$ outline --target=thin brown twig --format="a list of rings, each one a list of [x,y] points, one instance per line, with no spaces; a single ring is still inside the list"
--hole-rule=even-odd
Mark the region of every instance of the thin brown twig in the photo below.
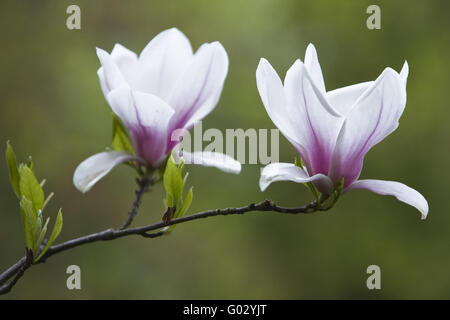
[[[141,204],[143,195],[147,192],[152,183],[152,180],[151,180],[145,176],[141,177],[136,180],[139,187],[136,191],[136,197],[131,209],[126,220],[125,220],[120,229],[121,230],[128,228],[131,224],[134,218],[138,212],[138,210]]]
[[[275,212],[285,214],[307,214],[319,211],[324,211],[330,209],[318,206],[316,202],[313,202],[301,207],[291,208],[281,207],[269,200],[266,200],[258,203],[253,203],[244,207],[208,210],[172,220],[168,223],[162,222],[140,227],[121,229],[116,230],[111,228],[100,232],[91,234],[67,241],[50,247],[43,257],[36,264],[44,263],[47,259],[56,254],[85,244],[100,241],[108,241],[132,235],[138,235],[147,238],[155,238],[163,235],[167,233],[165,228],[169,226],[214,216],[222,216],[240,214],[244,214],[250,212]],[[0,289],[0,294],[4,294],[10,291],[26,270],[34,264],[27,262],[27,258],[23,257],[15,264],[0,275],[0,285],[4,285]],[[7,284],[4,284],[15,275],[13,280]],[[152,234],[151,231],[157,231]]]

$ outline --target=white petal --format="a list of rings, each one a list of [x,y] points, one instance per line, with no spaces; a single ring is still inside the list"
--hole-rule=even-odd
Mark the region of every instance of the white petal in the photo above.
[[[108,101],[112,109],[122,120],[129,129],[134,126],[148,126],[167,127],[167,124],[174,112],[172,108],[160,98],[154,95],[140,92],[132,91],[127,85],[123,85],[108,94]]]
[[[299,126],[299,122],[305,119],[305,113],[303,109],[299,109],[296,105],[287,101],[283,85],[277,73],[266,59],[261,58],[256,73],[257,86],[262,101],[267,113],[273,122],[282,133],[290,142],[295,147],[298,152],[303,155],[307,154],[303,145],[304,143],[301,126]]]
[[[138,58],[136,54],[132,51],[117,43],[112,50],[110,55],[116,65],[124,76],[128,83],[132,84],[134,81],[135,72],[136,72]]]
[[[409,66],[407,61],[405,61],[400,73],[400,76],[403,80],[406,86],[407,83],[407,80],[409,72]]]
[[[345,117],[346,117],[348,113],[354,104],[357,100],[363,93],[366,90],[373,84],[373,81],[369,81],[340,88],[327,92],[327,98],[332,107]]]
[[[214,167],[226,172],[230,173],[239,174],[241,170],[241,166],[240,162],[234,159],[227,155],[221,153],[215,152],[194,152],[190,153],[183,150],[181,157],[185,162],[187,164],[193,164],[200,165],[208,167]]]
[[[108,91],[113,90],[118,87],[125,82],[125,78],[118,67],[115,63],[111,56],[105,51],[97,47],[97,55],[103,67],[98,71],[99,77],[102,72],[105,81],[104,82]],[[101,77],[99,81],[102,81]]]
[[[373,180],[360,180],[353,183],[347,190],[360,189],[366,189],[373,192],[383,195],[388,195],[395,196],[399,200],[416,208],[420,211],[422,215],[422,219],[426,219],[429,209],[428,203],[426,200],[419,192],[401,183],[393,181]]]
[[[154,95],[146,93],[132,91],[126,85],[121,87],[110,92],[108,96],[108,100],[113,110],[121,119],[129,130],[131,139],[133,143],[136,153],[148,163],[156,168],[161,164],[169,150],[167,150],[168,140],[170,137],[168,126],[170,120],[174,112],[164,101]]]
[[[175,28],[171,28],[160,33],[150,41],[148,45],[144,48],[139,57],[139,66],[140,70],[137,73],[136,86],[134,89],[154,94],[166,101],[171,95],[177,81],[181,76],[193,57],[192,48],[188,39],[182,32]]]
[[[337,137],[343,121],[343,118],[338,115],[329,105],[321,92],[315,86],[305,65],[298,59],[291,68],[287,72],[285,80],[285,91],[288,105],[295,106],[290,108],[285,116],[291,119],[293,125],[296,129],[297,142],[303,146],[307,153],[302,155],[310,173],[328,173],[331,157]],[[297,111],[293,112],[294,107]]]
[[[97,75],[98,75],[101,88],[102,91],[104,95],[105,99],[107,99],[107,96],[110,91],[106,83],[103,67],[100,67],[97,71]]]
[[[212,111],[218,102],[228,70],[228,57],[226,52],[222,45],[218,42],[214,42],[209,44],[203,44],[196,53],[191,63],[178,81],[172,95],[169,100],[169,104],[174,108],[176,112],[171,124],[171,128],[189,128]]]
[[[374,84],[374,81],[368,81],[340,88],[327,92],[327,98],[330,104],[341,114],[345,117],[352,108],[360,96],[369,88]],[[400,76],[404,81],[406,85],[409,69],[408,64],[406,60],[400,73]]]
[[[271,163],[263,168],[261,172],[260,182],[259,183],[261,191],[264,191],[272,182],[281,181],[291,181],[299,183],[315,182],[327,187],[330,194],[333,189],[333,184],[331,180],[326,176],[322,174],[317,174],[310,177],[306,172],[306,171],[299,167],[289,163]]]
[[[322,72],[315,47],[311,42],[307,47],[305,55],[305,58],[304,63],[312,79],[317,87],[324,95],[326,91]]]
[[[367,152],[374,146],[397,128],[399,119],[405,107],[406,101],[406,92],[404,83],[399,74],[390,68],[386,68],[376,81],[360,96],[348,114],[340,132],[333,156],[330,176],[334,182],[344,177],[345,188],[358,178],[361,171],[364,157]]]
[[[297,142],[297,143],[301,141],[301,136],[298,135],[297,128],[294,124],[295,120],[302,118],[303,114],[296,108],[292,104],[288,105],[284,90],[283,85],[277,73],[266,59],[261,58],[257,68],[256,74],[257,86],[263,104],[269,116],[273,122],[278,128],[287,138]]]
[[[90,157],[79,164],[74,173],[73,182],[76,188],[83,193],[85,193],[91,189],[93,185],[106,175],[112,169],[119,164],[129,161],[142,161],[137,157],[126,152],[118,151],[110,151],[96,154]]]
[[[174,110],[170,106],[157,96],[151,94],[133,91],[133,95],[137,112],[141,125],[151,127],[156,127],[167,128],[167,124],[174,113]]]

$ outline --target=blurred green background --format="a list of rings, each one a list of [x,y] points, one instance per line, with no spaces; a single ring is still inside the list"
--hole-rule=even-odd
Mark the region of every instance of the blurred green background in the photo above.
[[[343,197],[332,211],[305,216],[286,216],[273,213],[258,213],[241,216],[217,217],[180,225],[171,235],[156,239],[129,237],[116,241],[91,244],[62,253],[29,270],[10,295],[1,298],[51,298],[232,299],[394,298],[450,298],[450,217],[445,206],[448,199],[450,114],[449,102],[450,1],[286,1],[264,0],[232,1],[31,1],[2,1],[0,5],[0,140],[3,154],[5,141],[11,140],[20,161],[32,154],[38,178],[47,178],[45,189],[57,193],[45,213],[54,218],[59,207],[63,207],[64,227],[58,242],[119,225],[124,220],[134,198],[134,171],[124,166],[117,168],[84,196],[73,187],[71,175],[79,162],[109,145],[111,128],[110,111],[101,92],[96,73],[99,63],[95,53],[96,46],[109,51],[117,41],[138,53],[159,31],[176,26],[189,37],[195,50],[203,43],[218,40],[225,46],[230,59],[230,68],[221,99],[216,109],[203,123],[203,128],[274,128],[263,107],[256,88],[255,71],[260,57],[267,58],[282,77],[297,57],[303,59],[307,43],[312,42],[317,48],[327,88],[331,89],[376,78],[387,65],[399,71],[405,59],[409,61],[408,102],[398,130],[368,154],[361,177],[402,181],[422,192],[430,204],[429,218],[423,222],[415,209],[392,198],[361,191],[352,192]],[[245,165],[240,176],[226,174],[212,168],[190,167],[189,184],[196,186],[191,213],[205,209],[244,205],[267,198],[289,207],[307,203],[312,198],[304,186],[289,182],[275,183],[263,194],[258,187],[260,165]],[[0,156],[0,271],[6,269],[24,254],[24,242],[17,200],[10,188],[5,160]],[[147,195],[134,225],[150,224],[161,219],[164,193],[160,184]],[[66,267],[72,264],[80,265],[82,272],[82,290],[69,291],[66,287]],[[67,6],[75,3],[81,7],[82,30],[66,30]],[[382,274],[382,290],[368,291],[366,268],[372,264],[380,265]],[[368,30],[366,9],[371,3],[381,6],[382,30]],[[296,151],[280,136],[280,161],[292,161]]]

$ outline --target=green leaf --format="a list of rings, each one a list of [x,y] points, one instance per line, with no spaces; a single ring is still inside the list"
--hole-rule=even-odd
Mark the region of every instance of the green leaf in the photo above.
[[[112,137],[112,141],[111,145],[112,149],[120,151],[126,151],[132,154],[134,154],[134,150],[130,141],[130,139],[127,131],[120,119],[119,120],[118,116],[113,113]]]
[[[48,217],[42,229],[39,234],[39,236],[37,239],[36,244],[35,242],[33,253],[35,254],[38,252],[39,248],[43,241],[47,231],[48,224],[50,220],[50,218]]]
[[[183,189],[185,185],[188,177],[189,176],[189,172],[187,172],[184,177],[183,180]]]
[[[18,172],[16,157],[14,151],[8,140],[7,144],[6,153],[6,157],[9,170],[9,173],[11,185],[15,193],[20,200],[20,196],[21,198],[19,183],[20,185],[20,179],[19,170]]]
[[[35,230],[35,236],[34,243],[36,243],[37,239],[39,236],[41,232],[42,227],[42,223],[43,219],[42,212],[40,209],[37,214],[36,225]]]
[[[294,161],[295,166],[297,166],[301,168],[305,167],[304,161],[303,161],[302,157],[299,157],[299,161],[296,157]]]
[[[164,186],[167,194],[166,206],[170,207],[175,206],[182,197],[183,187],[183,181],[182,176],[172,156],[168,160],[166,166],[163,177]]]
[[[34,263],[35,263],[40,260],[47,251],[48,249],[59,235],[62,229],[63,225],[63,220],[62,213],[61,209],[60,209],[57,216],[53,229],[52,233],[46,245],[40,254],[34,261]]]
[[[23,226],[24,232],[27,248],[33,250],[35,244],[36,238],[36,231],[38,216],[37,212],[34,209],[32,202],[23,196],[20,202],[22,222]]]
[[[320,204],[320,194],[319,192],[312,182],[308,182],[303,184],[310,190],[314,197],[317,203]],[[294,165],[301,168],[302,170],[305,166],[305,165],[302,158],[300,156],[299,159],[295,158],[294,163]]]
[[[41,187],[32,170],[27,166],[22,166],[19,168],[20,180],[20,192],[22,196],[23,196],[32,202],[34,208],[36,213],[43,208],[44,200],[44,193]]]
[[[188,210],[192,202],[193,198],[193,187],[191,187],[185,199],[185,201],[182,207],[176,215],[176,218],[183,217]]]
[[[183,175],[184,168],[185,164],[184,159],[181,159],[181,161],[178,167],[180,174],[181,175]]]
[[[54,196],[54,192],[51,192],[47,197],[44,202],[42,210],[43,210],[52,198]],[[42,184],[41,182],[41,186],[42,188]]]
[[[333,205],[337,202],[341,195],[343,190],[344,184],[344,178],[341,178],[336,185],[334,192],[334,196]]]

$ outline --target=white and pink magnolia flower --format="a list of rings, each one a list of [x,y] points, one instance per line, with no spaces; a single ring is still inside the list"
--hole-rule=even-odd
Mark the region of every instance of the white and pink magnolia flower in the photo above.
[[[276,72],[267,60],[261,59],[256,74],[258,89],[265,108],[274,123],[299,153],[305,164],[302,168],[293,164],[285,163],[273,163],[266,166],[261,172],[260,187],[263,192],[272,182],[286,180],[302,183],[312,182],[321,193],[331,194],[339,181],[344,178],[343,192],[358,189],[366,189],[382,195],[391,195],[404,202],[417,208],[425,219],[428,212],[428,204],[425,198],[417,191],[399,182],[376,180],[358,180],[366,153],[398,127],[400,117],[406,105],[406,85],[409,69],[406,61],[400,73],[387,67],[376,80],[357,84],[326,92],[322,73],[315,48],[311,43],[307,48],[304,62],[297,60],[288,71],[283,84]]]
[[[139,56],[117,43],[110,54],[97,47],[97,53],[101,66],[97,72],[104,95],[114,113],[120,118],[127,129],[136,155],[121,151],[102,152],[87,159],[78,166],[74,174],[74,184],[80,191],[85,192],[117,165],[124,162],[135,161],[154,168],[159,168],[173,149],[179,142],[180,132],[189,130],[213,110],[218,102],[228,70],[228,59],[226,51],[219,42],[205,43],[194,54],[188,38],[175,27],[159,34],[148,43]],[[195,163],[216,167],[227,172],[239,173],[241,169],[240,163],[228,156],[211,152],[190,154],[184,151],[183,156],[187,164],[193,158],[202,160]]]

